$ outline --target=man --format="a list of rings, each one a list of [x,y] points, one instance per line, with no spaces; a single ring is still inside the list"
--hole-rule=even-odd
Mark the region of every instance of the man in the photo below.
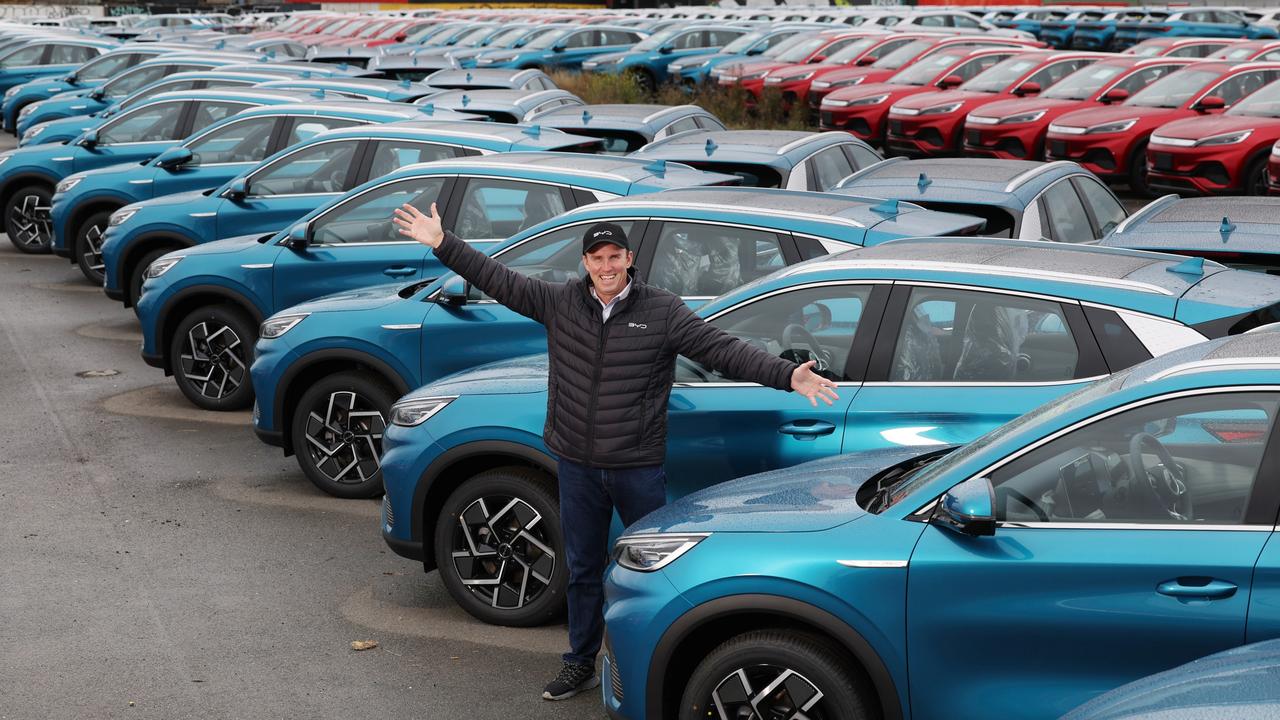
[[[569,579],[567,595],[570,645],[559,674],[544,690],[543,699],[562,700],[599,685],[594,664],[603,639],[603,573],[607,563],[609,528],[614,508],[627,526],[665,504],[665,460],[667,409],[677,355],[683,355],[734,377],[800,393],[816,406],[819,397],[829,405],[836,396],[833,382],[812,372],[813,361],[798,365],[751,346],[704,322],[676,295],[641,282],[633,268],[634,256],[621,226],[600,222],[586,230],[581,248],[588,278],[553,284],[516,273],[443,230],[435,204],[428,216],[408,203],[394,213],[400,232],[432,248],[440,261],[498,302],[547,326],[549,359],[548,408],[543,440],[558,459],[559,496]]]

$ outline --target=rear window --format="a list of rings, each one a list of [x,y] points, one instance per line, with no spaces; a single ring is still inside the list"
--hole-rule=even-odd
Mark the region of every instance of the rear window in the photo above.
[[[740,178],[742,186],[768,188],[781,188],[782,177],[778,171],[770,167],[762,165],[735,163],[697,162],[682,161],[686,164],[705,171],[734,175]]]
[[[984,226],[980,229],[980,235],[987,237],[1012,238],[1016,221],[1012,214],[1006,210],[993,206],[955,202],[933,202],[911,198],[911,202],[935,211],[957,213],[981,217],[986,221]]]
[[[596,130],[581,128],[560,128],[567,132],[577,135],[599,138],[603,144],[601,152],[605,154],[626,154],[634,151],[647,144],[649,140],[644,136],[636,132],[617,130]]]

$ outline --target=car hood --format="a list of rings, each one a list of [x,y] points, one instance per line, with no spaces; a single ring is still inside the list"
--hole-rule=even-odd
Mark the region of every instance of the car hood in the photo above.
[[[936,92],[937,88],[930,85],[919,86],[884,83],[872,83],[840,88],[835,90],[825,97],[829,99],[854,100],[888,94],[891,100],[925,92]]]
[[[884,449],[830,457],[790,467],[731,480],[690,494],[650,514],[628,528],[625,535],[670,532],[797,532],[825,530],[866,515],[855,499],[858,488],[879,471],[923,454],[920,447]]]
[[[756,61],[740,63],[733,66],[739,76],[754,74],[759,72],[770,71],[785,65],[776,61],[768,60],[758,60]]]
[[[826,73],[843,66],[836,65],[812,63],[786,64],[776,68],[770,72],[770,77],[781,77],[785,78],[798,76],[810,73],[819,72]]]
[[[1122,105],[1090,108],[1073,112],[1063,116],[1059,120],[1059,124],[1074,127],[1087,127],[1135,118],[1144,119],[1157,119],[1164,116],[1183,113],[1179,108],[1159,108]]]
[[[823,73],[818,77],[822,82],[833,83],[851,80],[859,77],[864,78],[863,83],[883,81],[898,71],[867,67],[835,69]]]
[[[713,53],[708,55],[701,55],[690,57],[687,61],[683,58],[672,62],[671,65],[678,67],[683,67],[698,66],[708,61],[713,64],[745,59],[749,56],[735,53]]]
[[[411,392],[404,399],[435,397],[442,395],[480,395],[546,393],[549,362],[546,353],[510,359],[479,366],[447,376]]]
[[[996,101],[983,106],[979,114],[985,117],[1000,118],[1042,110],[1065,110],[1071,108],[1076,108],[1086,101],[1029,97]]]
[[[259,238],[270,235],[268,232],[234,237],[197,245],[182,251],[183,256],[216,255],[236,252],[251,251],[261,247],[264,251],[272,247],[258,242]]]
[[[1195,140],[1231,132],[1253,129],[1262,126],[1280,127],[1280,118],[1272,118],[1248,116],[1233,116],[1221,114],[1208,116],[1196,116],[1173,121],[1159,127],[1157,134],[1163,137],[1169,137]]]
[[[1173,669],[1146,677],[1106,693],[1063,716],[1062,720],[1209,720],[1215,718],[1231,718],[1235,720],[1260,720],[1280,716],[1280,697],[1275,690],[1280,684],[1280,639],[1252,644],[1211,655]]]
[[[137,204],[140,210],[150,211],[157,210],[166,210],[177,207],[186,209],[190,207],[207,203],[212,195],[208,191],[198,190],[160,196]],[[251,235],[246,237],[257,238],[261,235]]]
[[[922,94],[906,98],[895,104],[899,107],[921,109],[958,101],[968,102],[977,100],[990,101],[994,98],[1001,97],[1002,94],[964,91],[958,90],[946,90],[942,91]]]
[[[401,282],[364,287],[327,295],[293,306],[289,312],[365,311],[383,307],[401,299],[399,291],[407,285]],[[414,282],[410,287],[419,286],[421,282]]]

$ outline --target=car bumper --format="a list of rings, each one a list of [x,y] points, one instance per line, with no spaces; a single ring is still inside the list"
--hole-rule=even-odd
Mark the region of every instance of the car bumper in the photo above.
[[[1041,143],[1047,126],[1036,124],[1000,126],[966,124],[963,142],[964,155],[1019,160],[1039,160],[1042,155]]]
[[[1113,136],[1058,135],[1051,132],[1047,134],[1045,144],[1045,161],[1068,160],[1075,161],[1094,174],[1104,177],[1115,177],[1127,173],[1127,157],[1129,146],[1124,138]]]
[[[1245,158],[1222,154],[1222,147],[1196,148],[1172,148],[1165,146],[1149,147],[1147,153],[1148,183],[1152,188],[1177,193],[1209,194],[1240,190],[1243,184],[1240,175]]]
[[[934,116],[902,116],[889,113],[886,137],[886,147],[891,151],[911,156],[931,156],[955,153],[960,149],[956,140],[956,132],[963,120],[965,113],[958,112]]]
[[[821,128],[844,130],[867,142],[881,143],[885,137],[885,131],[888,102],[877,105],[849,106],[844,107],[826,106],[820,108],[819,117]]]
[[[431,464],[445,452],[423,426],[408,428],[389,424],[385,432],[381,465],[385,493],[380,521],[383,540],[395,554],[421,561],[430,567],[434,565],[434,558],[427,558],[422,529],[425,525],[419,498],[419,486]]]
[[[656,716],[662,709],[647,707],[649,685],[657,678],[649,678],[649,669],[657,646],[673,623],[693,606],[681,595],[663,570],[647,573],[636,572],[620,568],[615,563],[606,571],[605,580],[606,605],[604,611],[607,628],[601,686],[603,704],[610,717],[637,720]]]

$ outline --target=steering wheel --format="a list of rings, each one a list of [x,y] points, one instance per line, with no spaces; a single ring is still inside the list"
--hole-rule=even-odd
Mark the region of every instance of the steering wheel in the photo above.
[[[782,333],[782,343],[785,349],[791,350],[798,355],[799,351],[795,349],[797,339],[806,344],[811,348],[810,356],[816,363],[812,370],[819,373],[826,371],[829,366],[829,359],[816,337],[803,326],[796,323],[792,323],[785,326]]]
[[[1165,510],[1189,520],[1192,516],[1192,501],[1183,477],[1183,471],[1179,469],[1173,457],[1156,437],[1147,433],[1136,433],[1130,441],[1128,463],[1132,482],[1139,482],[1145,478],[1160,500]],[[1159,458],[1162,468],[1146,468],[1143,449],[1150,449]]]

